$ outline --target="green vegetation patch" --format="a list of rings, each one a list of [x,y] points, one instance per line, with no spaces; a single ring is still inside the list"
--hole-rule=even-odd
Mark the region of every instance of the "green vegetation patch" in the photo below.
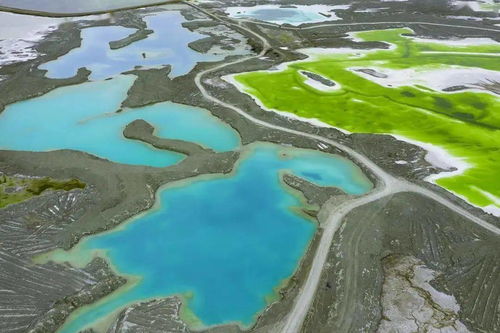
[[[246,73],[235,76],[236,81],[243,85],[245,91],[260,100],[267,108],[290,112],[305,118],[316,118],[326,123],[352,132],[397,134],[411,139],[445,148],[450,154],[464,159],[470,166],[463,174],[437,179],[436,183],[481,207],[492,205],[500,207],[500,180],[498,168],[500,164],[500,98],[488,92],[468,91],[444,92],[420,85],[412,85],[393,87],[380,85],[365,75],[354,71],[353,68],[378,68],[401,71],[410,69],[424,74],[431,71],[458,68],[473,68],[500,71],[500,45],[493,42],[489,45],[449,45],[445,43],[425,42],[411,38],[412,29],[391,29],[356,33],[354,37],[367,41],[383,41],[391,44],[391,48],[364,51],[350,50],[326,54],[317,54],[303,61],[289,63],[283,71],[263,71]],[[301,70],[317,73],[340,84],[340,89],[332,92],[321,91],[305,83],[306,79],[300,74]]]
[[[66,181],[58,181],[47,177],[43,178],[16,177],[12,177],[0,174],[0,209],[8,205],[18,203],[26,200],[34,196],[36,196],[47,190],[63,190],[67,191],[78,188],[83,189],[87,185],[77,179],[73,179]]]

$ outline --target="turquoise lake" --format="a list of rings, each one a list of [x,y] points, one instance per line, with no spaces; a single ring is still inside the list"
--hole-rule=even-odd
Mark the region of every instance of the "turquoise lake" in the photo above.
[[[134,29],[117,26],[94,27],[82,29],[82,45],[57,59],[41,65],[40,68],[48,71],[46,75],[51,78],[66,78],[74,76],[79,68],[84,67],[92,71],[90,78],[94,81],[110,77],[128,70],[132,70],[135,66],[152,67],[171,65],[173,69],[168,76],[173,77],[186,74],[195,66],[197,62],[222,60],[225,56],[243,54],[248,51],[242,50],[228,51],[224,54],[199,53],[189,48],[188,43],[208,37],[182,27],[182,23],[186,21],[179,11],[164,11],[144,18],[149,28],[155,31],[145,39],[133,43],[123,48],[110,50],[109,42],[122,39],[135,31]]]
[[[252,144],[237,167],[234,175],[200,178],[161,189],[158,194],[156,208],[132,220],[119,229],[84,239],[71,253],[62,252],[53,257],[57,260],[79,260],[83,257],[90,258],[93,252],[105,253],[112,264],[120,273],[140,277],[140,281],[131,289],[113,294],[94,305],[80,309],[59,332],[73,333],[113,313],[128,304],[151,298],[172,295],[190,295],[186,304],[203,325],[209,326],[232,322],[245,326],[251,325],[257,314],[267,306],[266,300],[282,282],[293,274],[316,229],[314,223],[293,211],[291,207],[300,207],[300,200],[285,189],[280,180],[279,172],[286,170],[321,185],[337,186],[350,194],[363,194],[371,188],[371,184],[358,167],[346,159],[313,151],[281,147],[270,144]]]
[[[199,108],[166,102],[135,109],[126,109],[120,113],[116,113],[126,96],[128,90],[135,79],[132,75],[123,75],[110,80],[94,82],[60,88],[42,96],[10,105],[0,115],[0,149],[35,151],[47,151],[59,149],[70,149],[83,151],[119,163],[160,167],[173,164],[183,159],[184,155],[157,149],[144,143],[124,138],[122,132],[127,124],[137,119],[144,119],[156,127],[155,134],[161,137],[192,141],[218,151],[232,150],[239,146],[239,135],[232,128],[211,115],[207,110]]]

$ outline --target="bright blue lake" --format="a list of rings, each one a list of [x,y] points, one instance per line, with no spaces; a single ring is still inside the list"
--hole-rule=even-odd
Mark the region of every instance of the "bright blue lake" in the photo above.
[[[128,291],[116,293],[93,306],[84,308],[71,318],[61,331],[65,333],[75,332],[131,303],[150,298],[177,294],[190,295],[187,306],[203,324],[208,326],[231,322],[237,322],[244,326],[251,325],[257,314],[266,307],[266,297],[273,295],[275,288],[292,275],[315,231],[315,224],[291,209],[301,205],[298,198],[286,191],[280,180],[279,172],[285,170],[304,177],[318,184],[336,186],[351,194],[363,194],[371,188],[371,184],[358,167],[346,159],[313,151],[287,148],[269,144],[253,144],[238,165],[234,176],[201,178],[159,190],[156,208],[113,231],[87,238],[69,254],[65,254],[57,260],[67,260],[74,255],[78,258],[89,257],[93,251],[104,251],[116,269],[121,273],[140,277],[140,282]]]
[[[244,50],[235,51],[224,54],[204,54],[196,52],[188,47],[189,43],[207,36],[187,29],[181,26],[185,20],[179,11],[165,11],[144,18],[149,28],[155,31],[145,39],[135,42],[121,49],[111,50],[108,42],[122,39],[136,30],[119,26],[108,26],[87,28],[82,30],[82,45],[57,59],[40,66],[41,69],[46,69],[48,78],[66,78],[74,76],[79,68],[85,67],[92,71],[90,79],[95,80],[104,79],[134,68],[136,66],[153,67],[171,64],[172,70],[169,76],[173,77],[186,74],[199,62],[220,60],[230,54],[236,55],[248,52]]]
[[[174,164],[182,159],[183,155],[154,148],[144,143],[124,138],[122,132],[126,125],[136,119],[145,119],[157,128],[155,134],[161,137],[192,141],[218,151],[231,150],[239,146],[239,136],[233,129],[210,114],[207,110],[168,102],[160,103],[150,106],[134,109],[128,109],[116,114],[136,76],[129,75],[116,77],[112,80],[93,82],[60,88],[42,96],[10,105],[0,114],[0,149],[35,151],[47,151],[59,149],[70,149],[83,151],[112,161],[126,164],[145,165],[159,167]]]

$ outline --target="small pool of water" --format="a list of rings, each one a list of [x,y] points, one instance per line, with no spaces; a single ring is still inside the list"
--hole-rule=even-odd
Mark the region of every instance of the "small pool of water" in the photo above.
[[[277,287],[293,274],[315,231],[316,225],[292,208],[301,206],[299,199],[286,190],[280,179],[279,172],[286,170],[318,184],[336,186],[351,194],[363,194],[371,188],[371,184],[358,167],[347,159],[314,151],[280,147],[272,144],[254,144],[247,148],[233,175],[199,178],[165,187],[159,191],[155,208],[112,231],[86,238],[70,252],[59,251],[51,256],[56,260],[82,264],[89,261],[95,252],[104,253],[120,273],[138,277],[139,282],[133,287],[103,299],[94,305],[83,308],[74,314],[60,332],[73,333],[114,313],[128,304],[155,297],[163,297],[175,294],[186,295],[187,305],[198,320],[199,325],[208,326],[234,322],[249,327],[275,294]],[[308,177],[312,172],[316,176]]]
[[[66,78],[74,76],[79,68],[84,67],[92,71],[90,78],[94,81],[110,77],[128,70],[132,70],[136,66],[152,67],[168,65],[172,65],[171,78],[186,74],[195,66],[197,62],[222,60],[225,56],[246,53],[247,51],[238,47],[235,51],[228,51],[223,54],[203,54],[195,51],[188,47],[189,43],[208,36],[193,32],[181,26],[186,21],[179,11],[166,11],[145,17],[148,28],[155,31],[145,39],[133,43],[125,47],[114,50],[110,49],[109,42],[122,39],[136,30],[119,26],[107,26],[82,29],[82,45],[57,59],[41,65],[40,68],[48,71],[46,75],[51,78]]]
[[[238,18],[249,18],[279,24],[288,24],[297,26],[298,25],[306,23],[314,23],[326,21],[339,20],[341,19],[335,14],[335,11],[349,8],[349,5],[339,5],[335,6],[321,5],[297,5],[292,8],[282,7],[279,5],[259,5],[252,7],[230,7],[225,10],[231,17]]]
[[[9,105],[0,115],[0,149],[34,151],[47,151],[61,149],[70,149],[83,151],[118,163],[153,166],[158,167],[174,164],[183,158],[182,154],[156,149],[142,142],[126,139],[122,133],[126,125],[137,119],[144,119],[157,128],[155,134],[161,137],[192,141],[218,151],[226,151],[234,149],[239,146],[239,136],[233,129],[213,116],[207,111],[199,108],[166,102],[135,109],[129,109],[116,113],[135,79],[133,75],[123,75],[110,80],[86,83],[57,89],[43,96]]]

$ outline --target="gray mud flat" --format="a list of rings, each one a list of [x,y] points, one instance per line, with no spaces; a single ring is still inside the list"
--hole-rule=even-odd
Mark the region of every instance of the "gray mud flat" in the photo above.
[[[152,125],[141,119],[137,119],[126,126],[123,132],[123,134],[126,138],[145,142],[159,149],[173,151],[190,156],[198,154],[213,154],[215,153],[212,149],[205,148],[195,143],[179,140],[160,138],[153,135],[154,129]]]
[[[136,69],[125,73],[136,75],[137,77],[132,86],[127,93],[127,98],[122,103],[122,107],[127,107],[131,108],[144,106],[172,99],[176,91],[177,87],[174,83],[168,76],[171,70],[171,65],[160,69]]]
[[[86,210],[91,208],[95,189],[91,188],[83,190],[73,190],[69,192],[58,191],[43,195],[22,203],[10,206],[0,211],[0,259],[2,270],[0,277],[0,332],[54,332],[75,308],[94,302],[125,284],[125,279],[115,275],[103,260],[96,259],[83,269],[51,263],[40,265],[33,265],[32,257],[57,248],[57,237],[69,225],[80,219]]]
[[[115,49],[119,49],[127,46],[133,43],[148,38],[146,37],[154,32],[155,31],[148,29],[142,29],[144,30],[139,30],[120,40],[113,41],[109,42],[110,49],[115,50]]]
[[[143,333],[166,332],[176,333],[189,332],[187,326],[183,321],[179,319],[182,302],[176,296],[144,302],[130,306],[123,310],[119,315],[108,331],[108,333],[132,332]]]
[[[390,256],[412,256],[427,267],[439,273],[438,277],[431,281],[431,285],[445,294],[454,296],[461,307],[457,317],[467,328],[484,332],[494,332],[499,330],[498,301],[500,296],[500,260],[497,254],[500,243],[499,237],[472,224],[468,220],[457,215],[439,204],[415,194],[401,193],[361,207],[351,212],[346,218],[340,232],[336,234],[330,250],[326,268],[323,272],[320,285],[302,331],[307,332],[365,332],[377,330],[383,317],[380,297],[387,268],[386,259]],[[434,324],[447,326],[446,318],[442,318],[443,322]]]
[[[309,78],[318,82],[326,86],[330,87],[334,87],[336,84],[332,81],[318,74],[306,71],[302,71],[300,72]]]
[[[382,319],[377,331],[384,332],[408,330],[415,332],[422,331],[429,332],[438,331],[461,332],[470,332],[459,320],[458,312],[459,308],[454,297],[439,292],[428,283],[437,277],[436,272],[427,268],[422,261],[410,256],[403,256],[391,255],[383,259],[382,263],[384,268],[384,280],[381,299],[382,313]]]

